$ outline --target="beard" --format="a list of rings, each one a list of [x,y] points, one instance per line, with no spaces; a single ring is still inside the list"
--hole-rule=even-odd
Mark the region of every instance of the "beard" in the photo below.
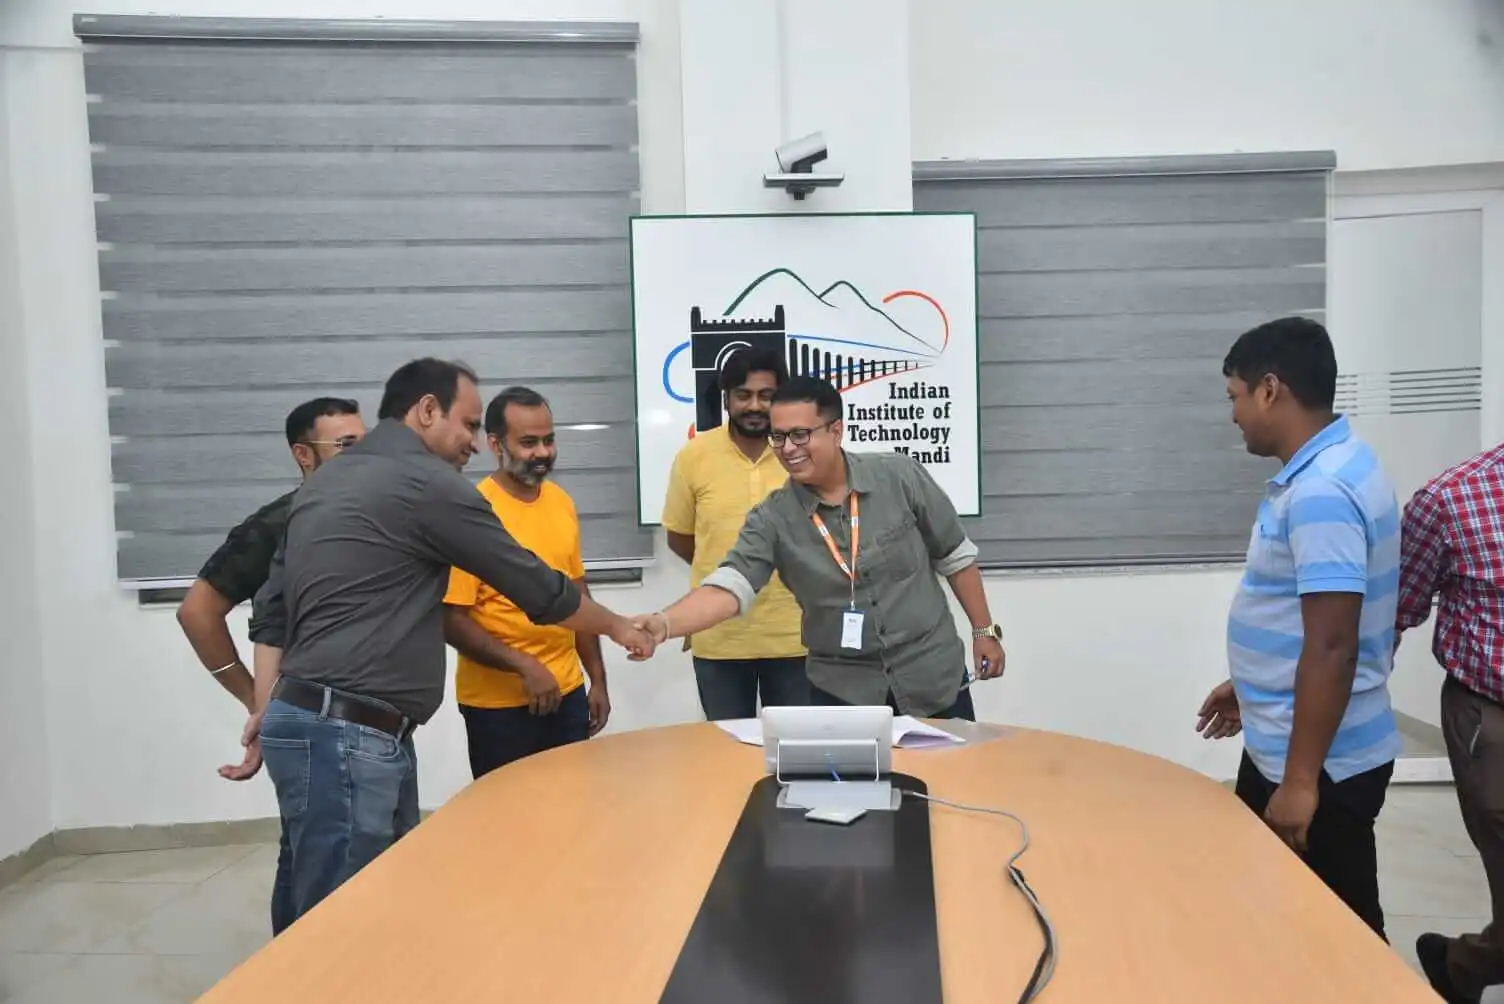
[[[766,438],[770,429],[770,420],[767,412],[745,412],[737,416],[732,417],[728,415],[728,421],[733,430],[739,435],[751,439],[759,439]]]
[[[537,487],[550,476],[555,462],[553,458],[526,461],[516,459],[504,453],[501,460],[503,471],[520,483],[529,487]]]

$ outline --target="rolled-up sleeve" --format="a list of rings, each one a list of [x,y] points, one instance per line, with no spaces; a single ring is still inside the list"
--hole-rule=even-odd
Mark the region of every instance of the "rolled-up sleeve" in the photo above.
[[[420,529],[442,560],[472,574],[512,602],[535,624],[554,624],[573,616],[583,600],[579,588],[567,575],[552,568],[535,554],[520,545],[504,527],[488,503],[461,474],[434,474],[416,511]]]
[[[765,507],[765,503],[761,503],[748,513],[736,543],[723,560],[719,567],[706,576],[701,585],[720,588],[732,594],[737,600],[740,614],[744,615],[751,606],[757,594],[767,585],[776,569],[778,535],[775,521]]]
[[[943,577],[949,577],[975,563],[979,553],[977,545],[967,537],[950,553],[941,558],[932,561],[932,567],[935,572]]]
[[[908,492],[919,529],[935,572],[945,578],[975,563],[979,549],[965,533],[954,505],[923,464],[914,460],[909,469]]]

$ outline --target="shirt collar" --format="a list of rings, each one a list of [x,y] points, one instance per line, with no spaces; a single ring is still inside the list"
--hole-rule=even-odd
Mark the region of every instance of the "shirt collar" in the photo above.
[[[725,422],[717,428],[714,433],[719,435],[722,448],[749,464],[760,465],[771,457],[776,461],[776,457],[772,457],[773,451],[765,441],[763,453],[755,460],[748,458],[732,438],[729,422]]]
[[[360,442],[349,447],[347,452],[356,452],[390,456],[416,453],[430,455],[423,441],[413,430],[397,419],[381,419]]]
[[[1309,439],[1301,446],[1270,483],[1279,486],[1287,485],[1322,452],[1328,448],[1346,441],[1351,437],[1351,429],[1347,416],[1338,416],[1335,420]]]
[[[848,483],[850,490],[865,496],[873,490],[873,480],[869,462],[866,458],[843,451],[843,455],[848,465]]]
[[[867,460],[859,455],[842,450],[842,455],[847,466],[847,478],[849,491],[865,496],[871,492],[873,487],[873,477]],[[806,486],[790,479],[788,483],[795,493],[806,513],[813,513],[821,502],[818,493]]]

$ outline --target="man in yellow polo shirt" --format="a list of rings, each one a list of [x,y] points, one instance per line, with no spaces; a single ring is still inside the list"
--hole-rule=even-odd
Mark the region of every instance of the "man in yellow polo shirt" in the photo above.
[[[662,518],[670,549],[691,565],[692,587],[715,569],[735,543],[749,511],[789,477],[767,442],[772,393],[786,380],[786,365],[777,352],[742,349],[724,361],[719,376],[728,420],[724,426],[695,436],[679,452],[672,467]],[[743,617],[733,618],[690,639],[700,703],[709,721],[756,717],[759,694],[763,706],[809,704],[810,692],[801,637],[801,612],[795,600],[775,575]]]
[[[535,625],[518,607],[470,574],[455,567],[445,599],[445,640],[459,652],[456,691],[466,728],[472,774],[475,778],[530,754],[589,738],[605,726],[610,710],[600,639],[555,625]],[[549,480],[557,456],[552,412],[545,398],[529,388],[511,387],[494,397],[483,419],[489,445],[498,460],[498,469],[478,486],[517,543],[575,581],[586,595],[578,516],[569,493]],[[591,679],[587,694],[584,673]]]

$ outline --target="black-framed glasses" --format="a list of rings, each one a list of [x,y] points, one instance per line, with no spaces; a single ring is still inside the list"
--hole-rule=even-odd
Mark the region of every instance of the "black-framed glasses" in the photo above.
[[[795,428],[783,432],[775,431],[769,433],[768,438],[769,444],[775,448],[781,448],[787,440],[798,446],[806,445],[815,431],[828,428],[838,420],[833,420],[812,428]]]

